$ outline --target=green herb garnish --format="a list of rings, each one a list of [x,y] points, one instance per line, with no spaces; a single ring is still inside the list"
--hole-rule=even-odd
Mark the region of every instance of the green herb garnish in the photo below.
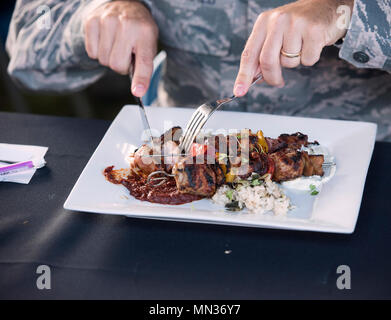
[[[262,184],[262,183],[259,179],[255,179],[251,181],[251,186],[258,186]]]
[[[310,193],[313,197],[314,196],[319,194],[319,191],[317,190],[315,185],[311,184],[310,187]]]
[[[226,192],[225,194],[227,198],[231,201],[233,200],[233,190],[231,189],[227,191]]]

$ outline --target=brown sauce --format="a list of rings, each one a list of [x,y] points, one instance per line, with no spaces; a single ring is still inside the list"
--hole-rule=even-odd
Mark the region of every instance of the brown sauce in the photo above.
[[[114,166],[110,166],[104,170],[104,174],[107,180],[112,183],[124,185],[129,191],[132,196],[139,200],[162,204],[177,205],[183,204],[202,199],[203,197],[196,195],[180,193],[176,186],[175,179],[169,176],[165,183],[159,186],[155,187],[148,183],[146,178],[130,172],[124,173],[124,169],[114,170]]]

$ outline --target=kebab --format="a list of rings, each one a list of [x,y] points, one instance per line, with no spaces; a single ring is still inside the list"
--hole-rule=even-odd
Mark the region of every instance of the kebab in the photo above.
[[[152,147],[144,144],[131,156],[131,173],[147,177],[146,182],[153,187],[160,186],[173,178],[179,193],[196,195],[203,197],[211,197],[222,184],[233,183],[238,179],[245,179],[254,174],[261,176],[269,174],[275,182],[288,181],[302,176],[323,175],[323,167],[324,159],[323,155],[310,155],[301,149],[309,145],[308,136],[299,132],[292,134],[282,134],[276,139],[265,137],[260,129],[256,134],[247,129],[247,134],[237,134],[209,136],[201,143],[193,143],[190,154],[182,155],[179,149],[179,138],[181,134],[181,128],[174,127],[161,136]]]

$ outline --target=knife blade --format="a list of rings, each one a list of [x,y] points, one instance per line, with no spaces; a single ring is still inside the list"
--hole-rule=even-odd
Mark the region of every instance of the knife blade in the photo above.
[[[137,97],[132,94],[135,100],[139,107],[139,111],[144,130],[143,133],[145,133],[144,137],[147,137],[142,141],[147,143],[151,143],[153,142],[153,138],[149,122],[146,113],[144,105],[141,98]],[[132,93],[132,81],[133,77],[134,69],[135,56],[133,54],[131,64],[129,72],[130,86],[130,90]]]

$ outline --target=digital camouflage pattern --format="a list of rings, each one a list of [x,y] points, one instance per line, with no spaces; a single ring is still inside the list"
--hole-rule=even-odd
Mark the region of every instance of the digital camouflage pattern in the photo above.
[[[13,13],[6,44],[6,48],[10,57],[10,62],[8,66],[8,72],[18,83],[32,90],[55,91],[59,92],[79,90],[95,82],[104,74],[105,70],[98,62],[89,58],[84,48],[84,34],[82,22],[86,13],[109,0],[69,0],[65,1],[55,0],[18,0]],[[50,26],[45,25],[48,20]]]
[[[286,87],[279,89],[263,84],[252,88],[247,96],[234,103],[227,105],[224,109],[298,116],[304,116],[376,122],[378,126],[378,140],[391,140],[391,75],[385,71],[391,72],[391,0],[356,0],[352,16],[351,24],[341,48],[331,47],[325,48],[320,61],[314,67],[301,67],[294,69],[283,69]],[[168,54],[167,64],[159,90],[158,104],[162,106],[176,106],[195,107],[208,100],[230,96],[239,66],[241,53],[258,14],[293,1],[283,0],[145,0],[159,26],[160,40]],[[8,73],[25,86],[37,90],[75,90],[87,86],[103,75],[105,69],[89,59],[84,50],[82,23],[85,12],[105,1],[62,1],[54,0],[36,1],[18,0],[12,21],[7,46],[11,59]],[[36,8],[42,4],[50,6],[53,22],[52,28],[48,30],[36,28]],[[353,57],[358,52],[366,54],[370,60],[365,63],[357,62]]]

